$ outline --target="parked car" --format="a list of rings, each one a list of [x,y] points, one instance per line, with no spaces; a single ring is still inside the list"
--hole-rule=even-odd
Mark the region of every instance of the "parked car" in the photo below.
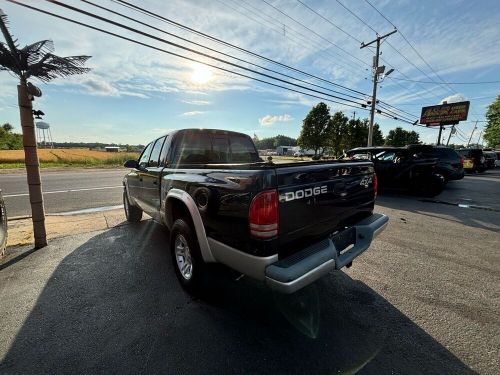
[[[126,161],[125,167],[132,169],[124,178],[123,198],[126,218],[132,222],[141,220],[143,211],[170,229],[170,249],[174,268],[181,285],[190,292],[197,292],[211,263],[221,263],[241,273],[265,282],[267,286],[279,292],[292,293],[331,271],[351,265],[353,260],[370,247],[372,241],[387,225],[388,219],[385,215],[373,213],[377,182],[372,162],[327,161],[277,164],[261,161],[250,137],[236,132],[204,129],[185,129],[170,133],[151,142],[137,160]]]
[[[497,154],[493,151],[484,151],[483,149],[483,154],[485,158],[485,164],[487,169],[494,169],[497,158]]]
[[[2,192],[0,189],[0,257],[3,256],[6,248],[7,240],[7,214],[5,206],[5,203],[2,196]]]
[[[495,161],[495,167],[500,167],[500,151],[495,151],[496,157],[497,157]]]
[[[464,178],[464,170],[463,165],[464,161],[463,157],[454,150],[450,148],[442,146],[426,145],[409,145],[405,147],[412,152],[420,156],[430,158],[434,158],[438,159],[436,171],[444,177],[446,181],[453,180],[458,180]]]
[[[483,154],[482,149],[466,148],[456,150],[464,159],[463,167],[466,173],[471,173],[484,172],[487,168],[485,162],[486,160]]]
[[[407,148],[395,147],[363,147],[350,150],[346,152],[346,158],[361,161],[366,158],[373,162],[381,192],[389,190],[404,190],[417,195],[432,197],[441,193],[444,187],[445,183],[444,177],[437,172],[437,159],[418,155]]]

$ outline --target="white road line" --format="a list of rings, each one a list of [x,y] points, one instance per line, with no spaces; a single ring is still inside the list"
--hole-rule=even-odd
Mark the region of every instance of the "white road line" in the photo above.
[[[123,188],[123,184],[119,186],[95,187],[93,188],[71,189],[54,191],[49,191],[43,192],[43,195],[49,194],[66,193],[74,192],[99,190],[112,189]],[[15,197],[29,196],[29,193],[21,193],[19,194],[15,194],[5,195],[2,197],[6,198]]]

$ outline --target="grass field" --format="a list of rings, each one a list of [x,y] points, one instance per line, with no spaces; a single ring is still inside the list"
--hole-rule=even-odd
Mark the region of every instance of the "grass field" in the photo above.
[[[138,153],[131,153],[121,152],[117,153],[102,151],[97,151],[86,149],[39,149],[38,152],[40,164],[42,168],[51,167],[60,167],[71,166],[86,167],[109,166],[121,166],[127,159],[138,159]],[[24,167],[24,150],[0,150],[0,169]]]

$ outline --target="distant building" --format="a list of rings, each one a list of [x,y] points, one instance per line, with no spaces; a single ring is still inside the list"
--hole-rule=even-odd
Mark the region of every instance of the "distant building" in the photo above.
[[[294,146],[278,146],[276,149],[277,156],[278,155],[282,156],[285,155],[293,155],[294,151]]]
[[[106,152],[119,152],[120,150],[121,149],[117,146],[106,146],[105,149]]]

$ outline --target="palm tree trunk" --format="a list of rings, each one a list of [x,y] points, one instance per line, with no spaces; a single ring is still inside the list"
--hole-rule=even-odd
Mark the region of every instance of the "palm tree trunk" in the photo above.
[[[25,162],[27,174],[27,178],[32,215],[34,237],[35,243],[35,248],[41,248],[46,246],[47,242],[45,224],[45,217],[38,157],[34,121],[32,111],[32,103],[28,96],[27,88],[25,79],[21,79],[21,83],[18,86],[18,101],[20,109],[20,116],[23,135],[23,144],[25,156]]]

